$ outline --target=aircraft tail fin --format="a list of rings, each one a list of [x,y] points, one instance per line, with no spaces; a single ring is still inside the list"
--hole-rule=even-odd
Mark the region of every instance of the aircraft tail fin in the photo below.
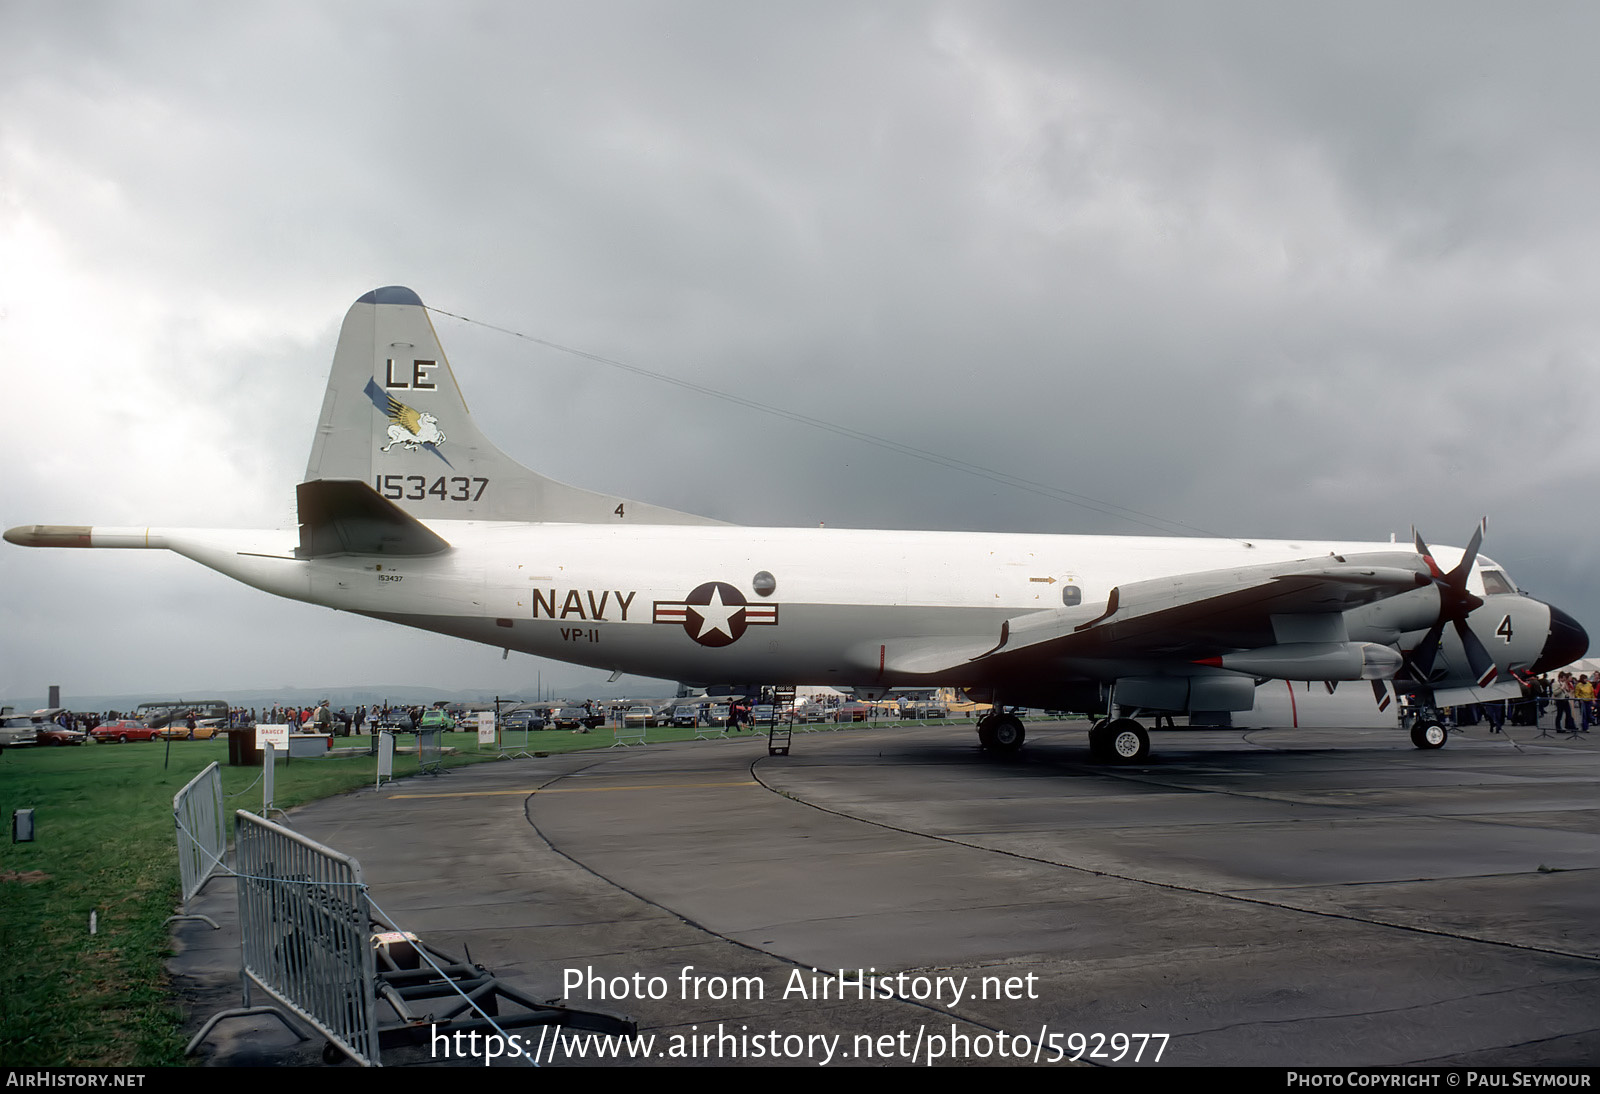
[[[415,518],[576,523],[717,524],[722,522],[565,485],[522,466],[487,440],[474,425],[424,304],[413,290],[392,285],[369,292],[355,301],[344,320],[307,469],[306,481],[355,479],[370,484],[379,496]]]

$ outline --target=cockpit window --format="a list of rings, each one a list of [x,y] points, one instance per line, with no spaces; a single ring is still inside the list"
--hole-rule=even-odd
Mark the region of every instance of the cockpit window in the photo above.
[[[1507,577],[1501,570],[1482,570],[1482,577],[1485,593],[1489,595],[1514,593],[1515,589]]]

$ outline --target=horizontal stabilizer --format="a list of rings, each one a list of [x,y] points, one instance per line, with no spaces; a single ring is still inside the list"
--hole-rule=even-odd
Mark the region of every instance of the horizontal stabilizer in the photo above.
[[[351,480],[324,479],[298,484],[297,493],[301,540],[295,554],[303,558],[343,554],[402,556],[434,555],[448,549],[450,545],[417,520],[374,491],[368,483]]]

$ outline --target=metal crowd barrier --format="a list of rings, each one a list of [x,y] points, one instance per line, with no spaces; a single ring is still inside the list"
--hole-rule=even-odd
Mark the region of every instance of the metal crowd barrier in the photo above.
[[[442,731],[435,729],[419,729],[416,732],[419,773],[438,776],[441,772],[441,745]]]
[[[630,727],[625,724],[619,725],[614,729],[614,744],[609,747],[626,746],[646,744],[646,726],[642,723],[635,727]]]
[[[246,1007],[252,983],[363,1065],[379,1064],[378,1023],[374,988],[375,962],[370,939],[371,909],[358,861],[274,823],[242,810],[235,813],[236,854]]]
[[[375,912],[358,861],[290,830],[242,810],[235,814],[239,917],[242,942],[245,1008],[215,1014],[187,1046],[191,1054],[219,1022],[228,1018],[273,1013],[298,1033],[285,1011],[327,1038],[322,1060],[332,1064],[341,1052],[364,1066],[380,1066],[382,1049],[427,1044],[450,1035],[555,1025],[613,1034],[635,1034],[637,1025],[627,1017],[542,1002],[501,981],[485,967],[437,952]],[[251,985],[265,992],[278,1006],[258,1008],[251,1003]]]
[[[188,914],[186,906],[212,876],[225,876],[228,872],[225,861],[227,839],[219,763],[212,762],[173,796],[173,810],[181,886],[180,914],[169,918],[169,923],[176,919],[199,919],[220,930],[220,926],[206,916]]]
[[[529,736],[532,731],[525,726],[520,730],[508,729],[502,726],[498,728],[498,752],[499,758],[533,758],[530,750]],[[520,732],[520,742],[514,741],[513,736]]]

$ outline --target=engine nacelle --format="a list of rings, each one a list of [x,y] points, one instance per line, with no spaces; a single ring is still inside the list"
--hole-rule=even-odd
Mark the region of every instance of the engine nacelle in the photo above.
[[[1403,656],[1394,649],[1373,643],[1333,642],[1286,643],[1204,659],[1198,663],[1267,678],[1290,680],[1324,680],[1391,679],[1403,665]]]

